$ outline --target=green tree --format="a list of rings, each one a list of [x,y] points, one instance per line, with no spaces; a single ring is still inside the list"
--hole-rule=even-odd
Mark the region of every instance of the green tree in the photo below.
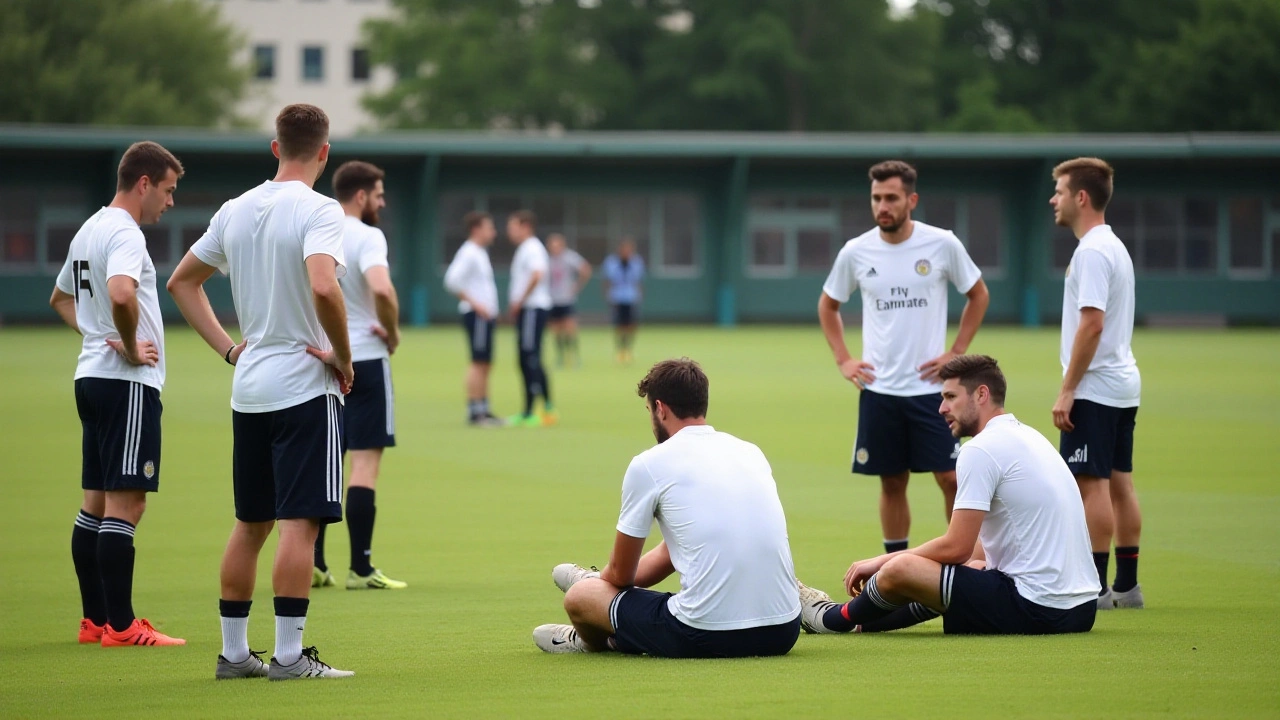
[[[216,5],[190,0],[3,0],[0,4],[0,94],[0,121],[17,122],[135,125],[211,126],[234,120],[234,103],[241,95],[248,77],[247,72],[232,61],[240,41],[231,28],[220,21]]]

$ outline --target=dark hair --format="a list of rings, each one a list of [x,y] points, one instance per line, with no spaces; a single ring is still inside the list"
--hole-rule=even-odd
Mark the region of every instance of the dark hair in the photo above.
[[[485,221],[491,220],[491,216],[488,213],[480,211],[472,211],[463,216],[462,222],[464,227],[468,234],[470,234]]]
[[[1005,400],[1007,388],[1006,380],[996,360],[986,355],[963,355],[954,358],[944,365],[939,373],[939,379],[946,380],[954,378],[970,393],[975,392],[978,387],[984,385],[988,388],[994,403],[998,406],[1003,407]]]
[[[709,399],[709,380],[697,362],[686,358],[665,360],[655,364],[637,386],[637,394],[652,401],[661,401],[680,419],[706,417]]]
[[[292,104],[283,108],[277,116],[275,121],[276,133],[281,159],[290,160],[308,160],[317,155],[329,139],[329,119],[323,110],[316,106],[308,104]]]
[[[536,216],[531,210],[521,209],[510,214],[509,220],[513,219],[533,230],[536,225]]]
[[[1053,178],[1056,180],[1065,174],[1068,178],[1067,186],[1073,194],[1083,190],[1089,196],[1091,208],[1102,212],[1108,205],[1113,193],[1114,170],[1105,160],[1089,157],[1081,157],[1058,164],[1053,171]]]
[[[124,192],[132,189],[143,176],[147,177],[154,184],[159,184],[171,169],[180,179],[184,173],[183,167],[175,156],[159,144],[151,141],[141,141],[130,146],[123,155],[118,166],[117,178],[117,192]]]
[[[887,160],[874,165],[870,169],[868,173],[869,178],[874,181],[883,182],[896,177],[900,179],[907,194],[913,194],[918,176],[916,169],[911,165],[903,161],[897,160]]]
[[[350,200],[361,190],[372,193],[377,183],[385,178],[385,171],[372,164],[361,161],[348,161],[337,168],[333,176],[332,181],[335,197],[339,202],[344,203]]]

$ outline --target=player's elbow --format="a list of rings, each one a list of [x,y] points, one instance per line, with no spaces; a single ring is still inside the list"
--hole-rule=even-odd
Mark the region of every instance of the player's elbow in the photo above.
[[[136,296],[136,289],[131,283],[123,282],[108,282],[108,296],[113,308],[124,308],[129,307],[135,302]]]
[[[371,289],[372,294],[376,302],[388,303],[393,301],[397,297],[394,288],[391,284],[387,283],[388,284],[377,286]]]

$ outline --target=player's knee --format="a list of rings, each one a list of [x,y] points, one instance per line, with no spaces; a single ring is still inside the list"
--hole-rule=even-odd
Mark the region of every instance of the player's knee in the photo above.
[[[565,595],[564,608],[569,617],[574,620],[583,620],[592,615],[593,611],[615,592],[613,587],[606,582],[597,578],[589,578],[580,581],[569,588]]]
[[[901,496],[905,497],[910,476],[904,475],[902,476],[886,476],[881,478],[882,494],[889,496]]]

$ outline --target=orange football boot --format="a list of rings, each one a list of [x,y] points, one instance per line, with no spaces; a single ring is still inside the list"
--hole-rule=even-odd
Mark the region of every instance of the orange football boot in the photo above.
[[[115,631],[109,624],[104,627],[101,643],[103,647],[136,646],[173,646],[186,644],[185,639],[171,637],[157,631],[146,619],[136,618],[129,628],[122,632]]]
[[[86,618],[81,620],[79,635],[79,644],[99,644],[102,640],[105,624],[102,626],[95,625],[92,620]]]

